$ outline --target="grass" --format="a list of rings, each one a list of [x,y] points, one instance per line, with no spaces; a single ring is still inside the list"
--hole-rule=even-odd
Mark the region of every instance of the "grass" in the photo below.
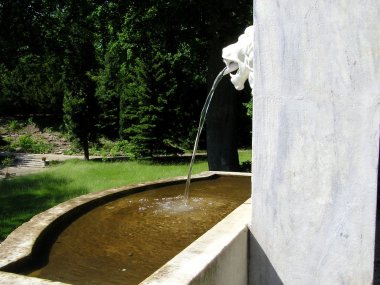
[[[5,180],[0,180],[0,241],[5,239],[8,234],[35,215],[66,200],[85,194],[89,193],[136,183],[164,178],[187,175],[188,167],[188,163],[178,163],[174,164],[166,163],[157,163],[136,161],[120,162],[87,162],[80,160],[69,160],[64,163],[53,166],[40,173],[17,177],[13,179]],[[207,162],[203,161],[196,161],[193,170],[193,174],[208,170]],[[251,155],[251,151],[241,151],[239,160],[244,161],[249,160]]]
[[[239,157],[240,163],[243,163],[247,161],[251,161],[252,155],[252,151],[250,150],[240,150],[239,153]]]

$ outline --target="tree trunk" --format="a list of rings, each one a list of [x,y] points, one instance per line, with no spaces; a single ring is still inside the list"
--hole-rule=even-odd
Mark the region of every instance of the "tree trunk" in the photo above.
[[[237,92],[229,80],[229,76],[225,76],[220,83],[216,90],[212,101],[208,111],[206,122],[207,150],[209,170],[214,171],[239,171],[239,162],[237,144],[237,135],[236,137],[237,128],[236,124],[237,118]],[[224,67],[221,55],[221,44],[216,43],[209,56],[208,73],[208,89],[209,91],[216,76]]]
[[[84,159],[87,161],[89,161],[89,145],[88,140],[84,140],[83,143]]]

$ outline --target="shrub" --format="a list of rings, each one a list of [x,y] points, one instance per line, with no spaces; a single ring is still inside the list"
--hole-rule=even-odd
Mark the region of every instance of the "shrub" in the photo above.
[[[9,132],[13,133],[14,132],[18,130],[19,130],[25,126],[20,122],[16,120],[10,120],[8,124],[8,128]]]
[[[1,162],[2,167],[5,168],[11,167],[14,163],[14,158],[10,157],[6,157],[2,159]]]
[[[105,157],[112,157],[120,155],[123,155],[132,156],[129,142],[125,140],[112,141],[104,138],[101,138],[99,143],[93,145],[90,151],[91,155],[99,155]]]
[[[16,141],[12,142],[11,147],[12,149],[24,152],[33,153],[47,153],[51,151],[52,149],[52,145],[44,141],[37,139],[33,138],[32,136],[27,134],[28,135],[21,135]]]

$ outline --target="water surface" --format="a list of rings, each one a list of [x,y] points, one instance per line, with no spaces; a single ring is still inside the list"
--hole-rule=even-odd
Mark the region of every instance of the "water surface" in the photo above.
[[[171,185],[130,195],[110,202],[94,209],[77,219],[61,233],[48,254],[48,263],[43,267],[33,271],[27,270],[31,276],[74,284],[138,284],[150,275],[247,199],[250,195],[250,177],[236,177],[222,176],[215,179],[192,182],[192,194],[185,205],[183,197],[184,184]]]

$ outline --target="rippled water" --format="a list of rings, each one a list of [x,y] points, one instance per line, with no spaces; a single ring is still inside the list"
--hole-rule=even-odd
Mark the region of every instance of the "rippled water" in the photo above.
[[[173,257],[247,199],[250,195],[250,177],[230,177],[226,176],[210,180],[192,182],[192,194],[187,204],[183,204],[183,194],[184,184],[161,187],[121,198],[98,207],[85,214],[75,221],[61,233],[49,252],[49,262],[43,267],[33,271],[29,270],[31,276],[75,284],[138,284]]]

